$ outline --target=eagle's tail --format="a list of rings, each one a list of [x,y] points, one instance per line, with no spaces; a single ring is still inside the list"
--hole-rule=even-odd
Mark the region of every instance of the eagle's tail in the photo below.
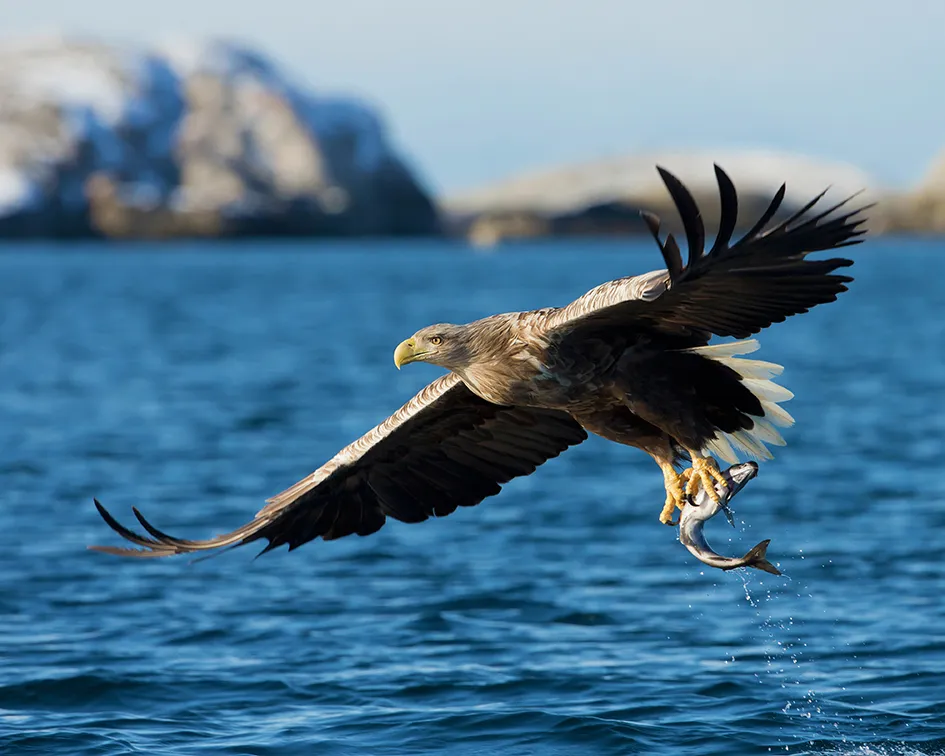
[[[704,447],[703,451],[714,455],[731,464],[739,462],[737,450],[757,459],[771,459],[772,455],[766,445],[782,446],[786,443],[775,426],[786,427],[793,425],[795,419],[778,404],[793,398],[792,392],[770,380],[774,376],[780,375],[784,367],[773,363],[739,357],[754,352],[759,348],[758,340],[751,339],[722,344],[699,347],[686,350],[725,365],[737,373],[741,382],[759,400],[764,412],[763,417],[751,416],[754,422],[753,427],[729,433],[718,433]]]

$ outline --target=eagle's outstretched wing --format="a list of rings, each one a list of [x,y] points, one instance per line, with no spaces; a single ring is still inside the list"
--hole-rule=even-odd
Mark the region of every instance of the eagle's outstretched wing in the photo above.
[[[744,338],[790,316],[835,299],[852,279],[833,271],[853,264],[849,259],[806,260],[811,252],[832,250],[861,242],[864,207],[845,213],[837,213],[852,197],[815,214],[810,211],[826,192],[820,194],[787,219],[766,231],[784,198],[785,186],[781,187],[762,216],[738,242],[730,243],[737,223],[738,201],[734,184],[721,168],[714,166],[721,197],[720,228],[711,250],[705,252],[705,231],[698,205],[683,184],[664,168],[657,168],[681,216],[688,247],[688,260],[684,266],[679,247],[672,234],[663,241],[659,237],[660,221],[654,214],[644,213],[644,218],[663,254],[667,269],[604,284],[548,316],[549,336],[563,347],[610,328],[654,331],[661,335],[685,339],[693,345],[706,343],[712,334]]]
[[[264,552],[287,543],[291,550],[320,536],[326,541],[352,534],[369,535],[382,527],[388,516],[406,522],[419,522],[432,516],[443,517],[461,506],[471,506],[500,491],[500,484],[533,472],[539,465],[588,437],[582,427],[563,411],[497,406],[474,395],[453,372],[432,382],[392,416],[341,451],[321,468],[269,501],[253,520],[229,533],[205,540],[183,540],[156,530],[135,508],[134,513],[150,538],[121,526],[97,500],[94,504],[112,530],[142,549],[99,546],[89,548],[107,553],[143,557],[165,556],[245,544],[260,539],[269,540]]]

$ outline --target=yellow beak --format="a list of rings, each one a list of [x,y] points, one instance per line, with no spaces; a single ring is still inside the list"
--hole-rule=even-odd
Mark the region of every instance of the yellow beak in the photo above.
[[[400,343],[395,350],[393,358],[395,366],[399,369],[404,365],[414,361],[416,354],[416,342],[411,338]]]

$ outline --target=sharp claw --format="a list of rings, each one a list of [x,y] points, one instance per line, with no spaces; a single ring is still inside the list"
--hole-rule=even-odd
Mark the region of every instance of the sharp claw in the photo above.
[[[662,523],[673,526],[677,525],[678,521],[674,522],[672,518],[676,509],[682,509],[685,504],[686,496],[682,482],[686,473],[678,474],[667,472],[665,481],[667,494],[665,503],[659,518]]]
[[[676,508],[682,510],[687,503],[692,506],[696,506],[696,498],[701,487],[705,492],[721,508],[732,527],[736,527],[732,510],[728,506],[728,498],[731,489],[714,458],[701,456],[691,452],[693,466],[671,476],[665,469],[667,497],[666,502],[660,516],[660,522],[673,526],[678,525],[679,520],[671,520]],[[721,484],[722,494],[717,489],[717,484]]]
[[[687,485],[687,492],[691,495],[697,494],[700,485],[714,502],[721,503],[725,495],[720,495],[716,488],[716,484],[721,484],[724,492],[728,492],[728,485],[717,464],[713,458],[694,456],[693,461],[693,472]]]
[[[675,500],[672,500],[668,497],[659,518],[661,523],[669,525],[674,525],[672,518],[677,505]]]

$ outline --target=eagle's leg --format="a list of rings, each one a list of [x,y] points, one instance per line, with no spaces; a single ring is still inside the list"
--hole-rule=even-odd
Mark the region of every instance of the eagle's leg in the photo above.
[[[681,510],[685,504],[686,497],[685,486],[689,480],[691,471],[687,469],[681,473],[677,473],[672,462],[664,459],[655,458],[663,473],[666,492],[666,499],[659,518],[661,523],[674,526],[679,522],[672,519],[677,507]]]
[[[715,503],[721,500],[716,489],[716,484],[721,483],[723,488],[727,488],[727,483],[714,458],[690,449],[686,449],[692,460],[692,467],[683,473],[689,473],[686,488],[686,494],[695,496],[701,486]]]

